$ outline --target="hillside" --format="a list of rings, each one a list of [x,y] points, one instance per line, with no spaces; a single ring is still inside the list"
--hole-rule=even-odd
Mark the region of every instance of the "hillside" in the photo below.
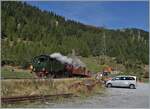
[[[65,55],[69,55],[74,48],[76,55],[84,57],[95,56],[99,56],[104,54],[110,57],[115,57],[116,62],[123,64],[127,67],[144,64],[148,64],[149,58],[149,46],[148,37],[149,33],[145,31],[133,28],[131,29],[128,28],[123,30],[112,30],[105,28],[100,28],[82,24],[82,23],[70,20],[67,20],[63,17],[56,14],[52,12],[42,11],[39,9],[22,2],[9,2],[3,1],[1,3],[2,11],[1,9],[2,31],[2,41],[1,39],[2,47],[2,62],[7,63],[11,63],[14,65],[29,65],[31,58],[40,54],[50,54],[54,52],[59,52]],[[105,41],[103,40],[105,35]],[[104,45],[105,42],[105,47]]]

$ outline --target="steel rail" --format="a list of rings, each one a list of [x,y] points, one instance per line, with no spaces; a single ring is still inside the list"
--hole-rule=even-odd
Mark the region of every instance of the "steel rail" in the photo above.
[[[71,97],[75,94],[71,93],[64,93],[66,94],[61,94],[47,95],[36,95],[24,96],[20,96],[6,97],[2,97],[1,100],[2,103],[12,103],[20,101],[33,100],[46,100],[52,97],[61,97],[59,96],[64,97]]]

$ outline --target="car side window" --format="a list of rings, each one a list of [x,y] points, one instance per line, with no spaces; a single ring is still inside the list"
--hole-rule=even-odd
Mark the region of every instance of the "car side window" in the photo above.
[[[128,77],[128,80],[136,80],[132,77]]]
[[[120,77],[120,80],[126,80],[126,77]]]
[[[118,77],[116,77],[115,80],[120,80],[120,78]]]
[[[125,80],[136,80],[132,77],[125,77]]]

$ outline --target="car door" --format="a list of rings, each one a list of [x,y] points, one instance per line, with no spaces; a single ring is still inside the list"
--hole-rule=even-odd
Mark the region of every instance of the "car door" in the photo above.
[[[128,86],[128,82],[127,77],[120,77],[120,85],[121,87],[125,87]]]
[[[112,86],[119,86],[120,84],[120,77],[116,77],[112,79]]]

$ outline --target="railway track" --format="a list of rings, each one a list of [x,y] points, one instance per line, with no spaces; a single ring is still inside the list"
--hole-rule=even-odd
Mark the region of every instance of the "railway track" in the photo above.
[[[46,80],[44,81],[49,80],[59,81],[64,80],[74,80],[78,79],[83,80],[90,79],[92,78],[51,78],[53,79],[47,78],[40,78],[42,79],[36,78],[10,78],[12,79],[8,78],[4,78],[2,79],[1,77],[1,81],[11,81],[9,80],[17,81],[30,80],[30,81],[35,80],[41,81],[42,80]]]
[[[47,100],[51,98],[58,97],[65,97],[65,98],[74,96],[74,94],[72,93],[64,93],[66,94],[62,94],[48,95],[37,95],[25,96],[21,96],[7,97],[2,97],[1,100],[2,103],[13,103],[17,102],[31,100],[29,101],[38,100]]]

